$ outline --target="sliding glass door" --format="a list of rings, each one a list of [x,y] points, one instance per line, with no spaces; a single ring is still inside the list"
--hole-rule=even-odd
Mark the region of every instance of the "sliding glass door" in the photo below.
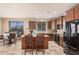
[[[24,22],[22,21],[9,21],[9,32],[13,32],[16,31],[17,33],[17,35],[19,35],[23,34],[23,30]]]

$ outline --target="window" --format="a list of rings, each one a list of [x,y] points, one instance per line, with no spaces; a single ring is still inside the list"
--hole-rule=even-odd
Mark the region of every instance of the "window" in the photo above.
[[[37,22],[37,31],[46,31],[46,22]]]
[[[9,21],[9,31],[12,32],[16,31],[18,35],[19,33],[23,34],[23,21]]]

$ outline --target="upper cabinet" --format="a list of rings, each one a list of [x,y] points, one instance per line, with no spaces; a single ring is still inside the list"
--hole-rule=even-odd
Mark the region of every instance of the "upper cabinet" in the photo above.
[[[74,9],[74,19],[79,19],[79,4],[75,6]]]
[[[77,5],[70,9],[66,12],[66,22],[69,21],[76,20],[74,19],[79,19],[79,4],[77,4]]]
[[[59,16],[61,17],[58,17],[56,22],[57,28],[62,29],[63,25],[63,16]]]
[[[29,29],[31,30],[35,30],[36,28],[36,21],[29,21]]]
[[[74,19],[74,9],[73,8],[69,9],[66,13],[66,21],[70,21]]]
[[[48,21],[48,29],[52,29],[52,21]]]
[[[58,17],[57,20],[57,25],[61,25],[62,23],[62,17]]]

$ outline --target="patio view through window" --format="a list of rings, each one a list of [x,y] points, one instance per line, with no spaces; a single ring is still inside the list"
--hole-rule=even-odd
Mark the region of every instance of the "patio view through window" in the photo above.
[[[23,34],[23,21],[9,21],[9,31],[12,32],[16,31],[18,35],[19,33]]]

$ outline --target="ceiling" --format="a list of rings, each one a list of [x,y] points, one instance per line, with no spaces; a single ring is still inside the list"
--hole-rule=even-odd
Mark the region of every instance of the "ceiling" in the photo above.
[[[31,18],[52,18],[57,17],[63,15],[64,15],[65,11],[66,11],[75,5],[77,4],[73,3],[3,3],[1,4],[0,2],[0,17],[5,17],[18,18],[26,18],[24,17]]]

